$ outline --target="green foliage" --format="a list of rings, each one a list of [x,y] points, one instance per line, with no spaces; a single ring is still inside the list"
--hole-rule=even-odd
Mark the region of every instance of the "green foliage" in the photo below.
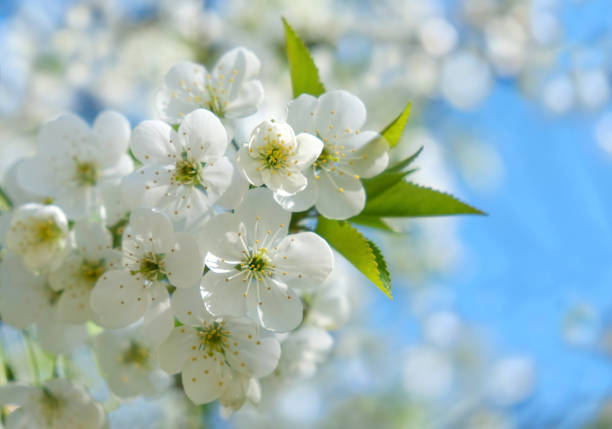
[[[320,80],[318,70],[306,46],[289,24],[285,18],[282,19],[285,30],[286,38],[287,55],[293,90],[293,96],[296,97],[304,93],[317,97],[326,91]]]
[[[0,212],[7,211],[13,206],[11,199],[7,193],[0,187]]]
[[[380,133],[388,142],[390,147],[392,148],[397,145],[403,133],[406,124],[410,115],[411,103],[408,103],[404,109],[397,118],[396,118]]]
[[[367,239],[357,230],[347,222],[327,219],[323,217],[319,217],[316,232],[328,241],[328,243],[349,261],[391,299],[391,280],[386,263],[380,251],[376,245]]]
[[[483,215],[485,213],[460,201],[451,195],[401,180],[385,191],[368,201],[361,215],[366,216],[393,217],[412,217],[435,216],[466,214],[476,214]]]
[[[388,232],[397,232],[394,228],[389,225],[385,220],[377,216],[372,216],[358,215],[349,219],[351,223],[360,225],[381,230]]]

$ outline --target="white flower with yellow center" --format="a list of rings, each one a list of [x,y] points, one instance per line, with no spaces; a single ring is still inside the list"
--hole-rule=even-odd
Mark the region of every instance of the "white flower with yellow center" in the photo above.
[[[105,111],[97,117],[92,128],[80,118],[71,114],[65,114],[43,125],[39,135],[39,149],[36,156],[25,161],[19,167],[17,176],[20,184],[28,191],[44,197],[51,197],[54,203],[63,209],[69,219],[80,219],[97,212],[102,204],[99,186],[107,181],[122,177],[133,170],[133,163],[127,152],[131,129],[128,121],[123,115],[112,111]]]
[[[55,206],[48,206],[32,203],[20,206],[13,211],[10,226],[6,234],[6,245],[8,249],[20,255],[25,266],[32,272],[38,272],[53,269],[59,266],[69,251],[68,221],[62,210]]]
[[[3,322],[18,329],[27,329],[34,327],[42,348],[54,354],[66,353],[83,343],[87,337],[87,333],[85,325],[66,323],[58,318],[58,303],[62,295],[62,291],[55,291],[50,287],[47,274],[36,275],[27,270],[18,255],[8,251],[3,256],[0,266],[0,316]]]
[[[58,312],[57,317],[64,322],[73,323],[83,323],[89,320],[97,320],[96,316],[90,306],[90,293],[103,273],[113,269],[121,268],[121,252],[112,249],[112,239],[108,230],[102,225],[98,223],[89,223],[81,221],[74,226],[75,247],[66,258],[60,267],[49,274],[49,284],[56,291],[63,291],[58,300]]]
[[[130,144],[134,154],[145,166],[126,177],[123,182],[126,200],[134,207],[157,207],[165,210],[174,218],[185,218],[189,221],[195,220],[203,215],[226,191],[230,186],[234,167],[224,154],[228,143],[226,131],[218,118],[208,110],[200,109],[188,114],[176,132],[166,123],[159,121],[145,121],[136,127]]]
[[[236,119],[254,114],[263,100],[263,88],[260,81],[256,79],[259,74],[260,63],[257,57],[250,51],[244,48],[236,48],[222,55],[210,74],[202,65],[190,62],[181,62],[174,65],[167,73],[164,80],[165,85],[157,95],[157,107],[163,120],[173,124],[180,123],[191,112],[197,109],[202,108],[209,110],[220,118]]]
[[[280,345],[274,336],[262,336],[256,323],[247,318],[213,318],[204,308],[198,287],[189,289],[178,290],[173,300],[173,307],[176,316],[184,325],[173,329],[166,341],[159,346],[158,357],[161,368],[170,374],[182,372],[182,384],[188,397],[196,404],[207,403],[219,399],[221,403],[232,408],[238,408],[250,397],[250,379],[267,376],[276,368],[280,355]]]
[[[364,209],[366,196],[360,178],[370,178],[382,172],[388,166],[388,144],[377,132],[360,130],[366,119],[366,110],[361,100],[348,92],[339,90],[326,93],[317,98],[307,94],[303,94],[289,104],[287,121],[297,133],[303,132],[315,135],[323,141],[324,147],[318,158],[305,173],[309,185],[304,190],[292,196],[285,197],[277,194],[276,199],[285,209],[293,211],[303,211],[313,206],[325,217],[333,219],[346,219],[356,215]]]
[[[6,418],[6,429],[100,429],[106,426],[107,422],[102,405],[95,401],[82,386],[65,379],[53,379],[46,382],[40,387],[36,387],[22,384],[10,383],[0,387],[0,405],[10,405],[12,410]]]
[[[275,193],[281,196],[293,195],[307,187],[307,180],[302,171],[311,165],[319,156],[323,148],[323,142],[311,134],[303,133],[296,136],[289,124],[264,121],[253,130],[248,145],[243,146],[239,151],[237,157],[237,164],[251,184],[258,186],[265,185]]]
[[[278,331],[288,331],[294,329],[302,321],[303,307],[296,290],[312,289],[321,285],[333,269],[333,255],[329,246],[322,238],[311,232],[287,235],[290,215],[275,203],[270,190],[259,188],[249,191],[242,205],[232,213],[221,214],[211,219],[203,229],[200,240],[208,251],[205,262],[210,270],[203,278],[201,284],[207,310],[216,315],[241,316],[248,313],[267,329]]]
[[[137,321],[144,316],[144,326],[150,332],[156,332],[159,337],[163,339],[174,325],[167,286],[171,285],[177,288],[192,287],[199,283],[203,270],[203,259],[194,238],[185,233],[175,233],[169,218],[162,212],[151,209],[138,209],[132,212],[129,224],[124,233],[122,245],[123,261],[123,268],[104,272],[91,293],[90,307],[97,313],[102,326],[109,328],[125,327]]]
[[[120,397],[125,398],[140,395],[152,396],[160,393],[168,387],[170,380],[168,375],[159,368],[156,357],[156,349],[160,342],[161,338],[149,336],[141,324],[127,328],[114,330],[107,330],[96,337],[94,347],[101,371],[111,391]]]

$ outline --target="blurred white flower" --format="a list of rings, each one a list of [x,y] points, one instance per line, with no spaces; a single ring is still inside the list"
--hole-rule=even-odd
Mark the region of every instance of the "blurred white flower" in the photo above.
[[[13,405],[17,407],[6,417],[6,429],[13,429],[102,429],[106,424],[106,418],[102,406],[91,397],[83,387],[68,380],[62,379],[53,379],[46,382],[41,387],[37,387],[19,384],[8,384],[0,387],[0,405]]]
[[[511,357],[502,359],[495,363],[491,369],[487,379],[487,388],[489,394],[496,403],[503,406],[509,406],[514,405],[526,399],[533,391],[535,383],[535,369],[533,363],[530,359],[523,357]]]
[[[409,395],[428,399],[438,399],[449,393],[453,383],[454,371],[453,365],[448,356],[433,347],[420,345],[410,348],[407,353],[403,369],[403,373],[404,387]]]
[[[208,311],[215,315],[241,316],[247,313],[258,320],[264,328],[279,331],[289,331],[298,326],[302,319],[303,307],[295,289],[316,288],[324,282],[333,269],[333,255],[329,246],[322,238],[311,232],[287,235],[290,218],[290,214],[282,209],[275,203],[269,190],[258,188],[249,191],[243,203],[235,212],[218,215],[206,224],[201,235],[207,246],[206,264],[210,270],[202,279],[202,289]]]
[[[189,62],[181,62],[174,65],[165,76],[165,84],[158,94],[157,100],[158,110],[162,118],[166,121],[173,124],[181,122],[188,113],[200,108],[204,108],[209,110],[219,117],[233,119],[244,117],[255,113],[263,98],[263,88],[260,81],[255,79],[259,75],[260,65],[259,59],[250,51],[244,48],[236,48],[223,55],[210,73],[201,65]]]
[[[324,144],[316,137],[307,133],[301,133],[296,136],[289,124],[264,121],[253,130],[249,143],[241,148],[237,155],[237,163],[250,183],[256,186],[265,185],[277,195],[281,196],[289,196],[301,191],[307,186],[307,180],[302,171],[311,165],[320,156]]]
[[[53,269],[59,266],[69,251],[68,222],[62,210],[55,206],[47,206],[34,203],[30,203],[18,207],[13,211],[10,226],[6,234],[6,245],[8,249],[20,255],[24,264],[30,271],[35,272]]]
[[[289,104],[287,121],[296,132],[306,132],[317,136],[323,141],[324,147],[320,155],[312,167],[307,169],[306,174],[308,184],[304,191],[288,197],[274,196],[278,203],[288,211],[303,211],[313,206],[324,216],[333,219],[346,219],[359,213],[365,205],[365,191],[359,179],[375,176],[385,169],[388,163],[388,143],[374,131],[360,131],[366,120],[366,109],[361,100],[348,92],[339,90],[326,93],[317,98],[307,94],[303,94]]]
[[[105,331],[96,337],[94,347],[102,373],[111,391],[122,398],[140,395],[153,396],[165,390],[170,385],[170,379],[166,373],[159,368],[156,355],[156,348],[159,344],[159,339],[147,335],[141,324],[123,329]]]
[[[97,320],[96,316],[90,306],[90,293],[101,275],[107,271],[121,268],[121,252],[111,249],[112,239],[107,229],[99,223],[90,223],[83,221],[78,221],[74,228],[75,247],[58,268],[49,273],[49,285],[56,292],[63,291],[58,300],[57,317],[64,322],[73,323],[83,323],[89,320]]]
[[[307,378],[311,377],[316,373],[318,366],[327,359],[334,343],[332,336],[325,330],[321,328],[313,326],[305,326],[297,330],[288,334],[282,339],[281,346],[282,353],[278,368],[274,376],[287,380]]]
[[[492,78],[489,66],[481,57],[469,51],[466,50],[455,53],[445,59],[442,65],[440,80],[441,92],[451,105],[460,110],[467,110],[472,109],[482,102],[489,93],[492,85]]]
[[[62,208],[70,219],[78,219],[96,213],[102,203],[98,186],[108,180],[113,180],[131,172],[134,166],[127,152],[130,135],[130,126],[126,118],[117,112],[107,111],[99,115],[91,128],[81,119],[75,115],[67,114],[45,124],[39,134],[39,150],[36,156],[25,161],[18,170],[18,179],[20,184],[29,191],[45,197],[53,198],[54,203]]]

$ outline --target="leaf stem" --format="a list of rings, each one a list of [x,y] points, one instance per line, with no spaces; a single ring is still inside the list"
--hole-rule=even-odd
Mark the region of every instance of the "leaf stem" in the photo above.
[[[13,203],[11,199],[4,189],[0,186],[0,208],[4,208],[9,209],[13,207]]]

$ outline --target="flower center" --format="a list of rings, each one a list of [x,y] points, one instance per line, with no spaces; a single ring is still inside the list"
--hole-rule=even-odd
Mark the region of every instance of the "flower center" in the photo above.
[[[80,162],[76,161],[76,169],[75,178],[80,186],[92,186],[96,184],[98,180],[99,176],[99,169],[97,164],[93,162]]]
[[[83,260],[81,267],[81,274],[83,279],[90,283],[95,283],[98,279],[106,270],[103,260],[93,261]]]
[[[265,169],[277,169],[286,168],[289,163],[289,156],[290,152],[287,147],[280,143],[276,140],[275,140],[263,146],[265,147],[260,151],[261,161]]]
[[[150,351],[149,349],[134,341],[131,341],[129,348],[125,351],[121,357],[121,362],[127,364],[133,365],[139,367],[144,367],[148,365],[150,356]]]
[[[175,163],[174,181],[181,184],[186,185],[191,185],[195,186],[200,184],[200,173],[202,167],[200,163],[193,160],[187,159],[183,159]]]
[[[157,254],[149,253],[149,255],[144,256],[140,261],[139,272],[146,280],[153,281],[157,281],[161,280],[165,278],[164,263],[164,254]],[[136,274],[133,271],[132,274]]]
[[[54,395],[48,388],[44,387],[42,389],[42,396],[40,404],[41,406],[41,412],[47,424],[51,426],[53,421],[61,414],[64,400],[56,395]]]
[[[41,220],[36,220],[33,225],[32,229],[34,233],[34,236],[37,242],[41,243],[52,242],[63,236],[63,232],[61,228],[55,223],[53,219],[45,219]]]
[[[205,86],[209,97],[207,101],[203,105],[203,107],[209,110],[213,113],[220,118],[223,118],[225,113],[224,110],[220,97],[217,94],[217,88],[216,88],[209,84]],[[199,101],[196,98],[195,101]],[[227,104],[227,102],[223,103],[223,104]],[[224,90],[221,91],[224,93]]]
[[[335,155],[325,147],[322,151],[318,158],[314,163],[315,168],[316,167],[325,167],[329,166],[334,163],[338,162],[340,159],[339,157]]]
[[[198,332],[199,338],[200,336],[201,347],[208,350],[208,354],[211,355],[216,351],[221,353],[227,345],[227,339],[230,333],[228,330],[224,329],[224,322],[213,322],[212,324],[203,326]]]

